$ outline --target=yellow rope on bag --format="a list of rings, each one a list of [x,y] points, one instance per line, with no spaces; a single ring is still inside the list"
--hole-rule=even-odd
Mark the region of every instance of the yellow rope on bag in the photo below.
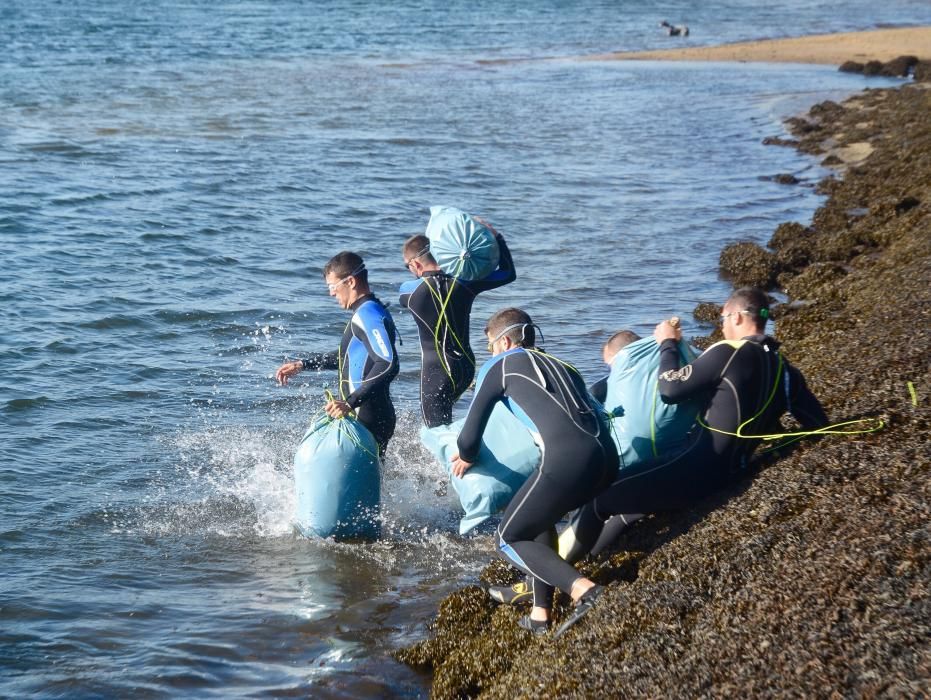
[[[374,453],[359,441],[358,437],[350,431],[345,430],[342,423],[337,423],[337,429],[341,434],[345,436],[358,448],[373,458],[378,462],[379,458],[378,454]],[[324,425],[338,421],[343,421],[345,420],[358,422],[357,416],[352,412],[338,419],[334,419],[325,413],[325,409],[321,409],[315,416],[323,413],[327,419]],[[335,400],[332,392],[328,389],[324,389],[324,396],[327,403],[331,401]],[[314,418],[310,423],[315,424],[324,417]],[[358,424],[364,428],[361,423]]]
[[[337,378],[340,398],[344,401],[346,400],[346,395],[343,389],[343,359],[341,343],[337,350],[337,369],[338,373]],[[343,336],[345,336],[346,332],[350,327],[353,319],[351,318],[344,329]],[[332,395],[327,389],[326,393],[332,397],[328,400],[333,400]],[[347,349],[347,355],[348,353],[348,347]]]
[[[813,430],[757,435],[747,435],[743,433],[743,429],[758,418],[767,410],[775,395],[785,370],[782,355],[776,352],[779,362],[773,387],[762,408],[754,416],[740,424],[735,433],[712,427],[704,422],[700,416],[696,418],[696,422],[707,430],[741,439],[758,439],[766,441],[772,441],[787,438],[792,438],[792,440],[765,450],[769,451],[783,447],[802,438],[815,435],[846,435],[865,434],[877,431],[885,427],[885,423],[880,419],[861,418],[821,427]],[[876,420],[876,425],[872,428],[860,430],[836,430],[845,426],[868,422],[868,421]]]
[[[455,273],[450,275],[452,282],[444,298],[426,281],[424,283],[440,307],[438,318],[433,330],[434,344],[435,351],[447,376],[454,385],[455,383],[450,367],[445,359],[445,353],[441,352],[439,338],[445,320],[445,325],[449,330],[451,336],[465,357],[467,357],[474,367],[476,362],[470,356],[461,340],[453,330],[447,318],[446,310],[451,299],[453,290],[464,265],[464,258],[460,257],[459,265]]]

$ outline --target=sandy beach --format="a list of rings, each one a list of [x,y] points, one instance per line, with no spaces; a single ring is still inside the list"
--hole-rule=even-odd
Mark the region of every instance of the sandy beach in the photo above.
[[[931,26],[885,29],[846,33],[839,33],[743,42],[716,46],[685,47],[654,51],[618,52],[587,57],[588,60],[660,60],[683,61],[717,61],[838,64],[851,60],[861,62],[872,60],[887,61],[902,55],[912,55],[922,58],[931,58]],[[670,45],[685,44],[689,39],[670,38]]]

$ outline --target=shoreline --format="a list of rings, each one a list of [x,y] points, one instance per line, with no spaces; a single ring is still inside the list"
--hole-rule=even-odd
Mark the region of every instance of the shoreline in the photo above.
[[[493,604],[481,588],[472,585],[449,596],[441,604],[431,638],[395,654],[400,661],[433,673],[432,697],[597,696],[769,696],[773,695],[920,696],[931,690],[926,670],[931,602],[927,514],[931,497],[927,436],[931,430],[929,345],[931,338],[931,92],[923,84],[858,92],[840,104],[825,102],[787,123],[795,139],[782,142],[817,156],[844,147],[870,153],[849,163],[842,180],[830,174],[817,187],[829,197],[807,226],[792,222],[778,226],[767,249],[749,244],[741,253],[761,265],[790,300],[776,309],[776,334],[834,421],[881,416],[887,425],[881,432],[804,441],[731,488],[682,512],[649,516],[624,532],[612,554],[582,563],[580,570],[608,588],[597,610],[563,639],[532,639],[516,627],[518,610]],[[492,560],[479,577],[486,583],[509,583],[512,574],[502,561]],[[733,273],[760,268],[725,256],[721,264]],[[566,613],[565,601],[555,607],[557,619]]]
[[[931,26],[884,29],[783,38],[766,39],[711,46],[687,46],[660,50],[638,51],[622,51],[584,57],[580,60],[640,60],[796,63],[839,65],[848,60],[863,62],[874,60],[885,62],[903,55],[931,58]],[[680,42],[678,38],[670,38],[670,42]]]

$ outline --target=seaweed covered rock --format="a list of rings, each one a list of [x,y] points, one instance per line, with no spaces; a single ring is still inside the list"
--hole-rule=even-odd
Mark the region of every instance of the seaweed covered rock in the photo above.
[[[733,282],[736,287],[753,286],[769,289],[774,285],[779,270],[777,258],[774,254],[751,242],[738,242],[725,247],[719,257],[719,266],[722,274]]]
[[[810,230],[801,224],[796,222],[787,222],[777,226],[767,245],[772,249],[777,251],[787,246],[792,245],[805,239],[809,236]]]
[[[876,60],[871,60],[866,62],[863,69],[863,74],[867,76],[876,76],[881,74],[883,69],[883,62]]]
[[[439,644],[419,644],[434,671],[434,697],[928,697],[931,693],[927,664],[931,654],[931,457],[926,436],[931,432],[931,365],[927,360],[931,334],[931,105],[931,93],[914,85],[899,89],[866,91],[824,122],[824,137],[837,139],[860,123],[877,147],[868,160],[828,186],[830,198],[809,228],[783,224],[772,237],[776,253],[803,241],[812,248],[812,264],[781,273],[792,299],[781,305],[776,332],[789,359],[800,368],[834,421],[862,420],[846,428],[852,433],[793,443],[764,455],[757,472],[686,511],[647,517],[626,530],[606,557],[585,562],[586,572],[608,587],[598,607],[562,639],[533,639],[514,625],[516,611],[502,607],[492,611],[476,587],[452,595],[462,609],[441,607],[440,620],[450,631]],[[496,568],[493,577],[510,575]]]
[[[780,282],[788,295],[792,298],[798,300],[806,300],[819,297],[818,291],[826,285],[833,284],[847,272],[844,266],[836,263],[814,263],[805,268],[800,274],[780,277]]]
[[[768,247],[774,251],[779,268],[780,274],[784,271],[795,271],[799,270],[811,262],[812,242],[812,230],[797,223],[791,222],[779,225],[768,243]]]
[[[838,69],[840,72],[855,73],[862,73],[864,68],[864,64],[856,61],[848,60],[841,64]]]
[[[880,74],[889,77],[907,77],[913,68],[918,62],[918,57],[903,55],[884,63]]]

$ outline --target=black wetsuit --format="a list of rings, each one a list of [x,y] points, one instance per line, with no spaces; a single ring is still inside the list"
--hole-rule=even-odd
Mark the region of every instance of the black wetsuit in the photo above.
[[[611,482],[617,472],[619,461],[605,416],[593,403],[578,372],[555,358],[538,351],[516,348],[493,357],[482,368],[475,396],[458,439],[459,456],[467,462],[477,457],[482,434],[496,402],[500,401],[538,437],[542,454],[542,462],[515,495],[504,512],[498,530],[498,548],[502,556],[532,577],[535,605],[550,608],[554,586],[568,593],[580,574],[557,554],[555,525],[565,514],[589,501]]]
[[[418,279],[404,283],[400,290],[400,305],[409,309],[417,324],[422,356],[421,387],[421,401],[423,421],[428,428],[452,422],[452,406],[469,386],[475,374],[475,358],[469,342],[469,323],[473,302],[479,293],[505,285],[517,279],[510,252],[503,238],[497,236],[500,253],[498,269],[482,280],[465,280],[448,275],[441,271],[426,272]]]
[[[806,431],[827,425],[827,418],[819,402],[809,390],[801,373],[780,356],[778,342],[765,335],[752,335],[737,341],[724,341],[714,344],[692,362],[680,369],[680,356],[675,341],[667,340],[661,344],[659,391],[665,402],[676,403],[692,398],[704,399],[706,406],[682,449],[622,470],[609,488],[576,514],[570,524],[579,547],[586,552],[595,544],[605,520],[616,514],[656,512],[684,507],[720,487],[745,468],[752,453],[761,440],[752,436],[782,433],[778,418],[786,412],[792,413]],[[571,558],[578,559],[577,548]]]
[[[610,375],[606,375],[589,386],[589,393],[599,402],[603,404],[605,403],[607,395],[607,390],[608,380]]]
[[[360,422],[371,431],[383,455],[395,428],[396,415],[389,391],[390,383],[399,372],[399,363],[395,347],[396,329],[389,311],[373,294],[367,294],[354,302],[350,307],[353,314],[344,331],[338,352],[319,353],[302,360],[303,369],[339,369],[339,396],[355,410]]]

